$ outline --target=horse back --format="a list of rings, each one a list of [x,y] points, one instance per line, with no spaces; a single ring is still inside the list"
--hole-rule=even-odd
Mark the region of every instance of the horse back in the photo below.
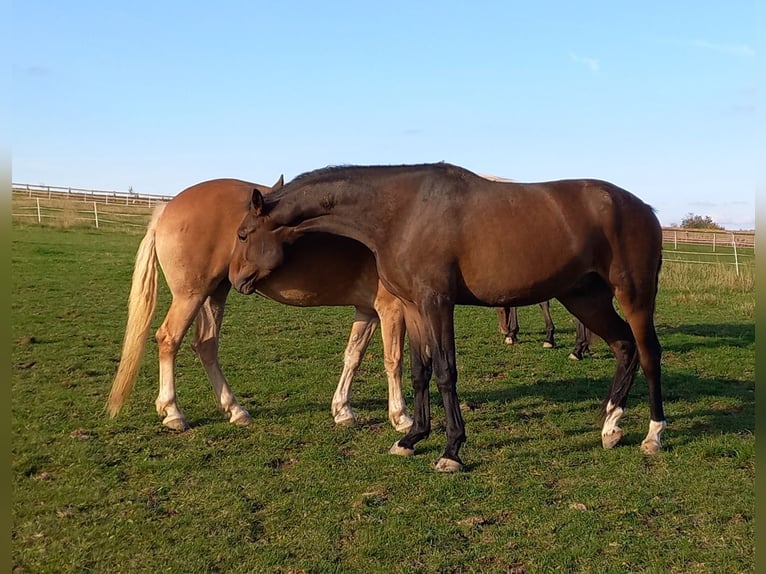
[[[444,269],[451,277],[460,302],[489,304],[531,304],[554,297],[563,290],[573,288],[587,273],[597,273],[611,283],[615,278],[637,275],[656,278],[661,254],[661,230],[652,208],[624,189],[601,180],[567,180],[530,184],[492,182],[476,177],[458,185],[459,190],[445,195],[449,200],[443,205],[431,205],[432,216],[419,218],[420,233],[431,244],[419,247],[422,253],[441,252],[440,260],[449,262],[451,269]]]

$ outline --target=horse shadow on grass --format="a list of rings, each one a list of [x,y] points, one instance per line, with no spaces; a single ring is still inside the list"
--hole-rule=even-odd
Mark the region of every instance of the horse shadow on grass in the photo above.
[[[749,347],[755,343],[755,323],[748,324],[734,323],[716,323],[714,324],[686,324],[675,326],[657,325],[657,333],[664,350],[680,353],[699,348],[737,347]],[[681,335],[687,337],[698,337],[694,340],[679,342],[675,341],[675,335]]]
[[[578,420],[562,432],[570,436],[601,432],[601,404],[608,390],[609,379],[595,379],[583,377],[568,379],[557,378],[539,379],[531,384],[513,385],[500,383],[488,390],[472,390],[470,380],[463,381],[462,388],[458,389],[462,405],[484,419],[481,424],[499,427],[532,423],[547,416],[551,404],[559,405],[556,416],[564,415]],[[665,450],[697,442],[701,437],[725,434],[745,435],[754,433],[755,415],[755,403],[754,382],[736,379],[713,379],[666,370],[663,376],[663,395],[668,427],[664,443]],[[629,396],[622,425],[625,433],[621,445],[638,446],[645,436],[648,423],[648,393],[645,379],[639,374]],[[358,408],[373,412],[386,413],[386,398],[361,400],[355,403]],[[507,439],[499,438],[493,440],[492,447],[519,446],[519,442],[531,440],[508,433]],[[432,436],[445,432],[439,419],[435,416],[432,429]],[[441,444],[423,444],[420,450],[425,453],[440,450]],[[441,399],[433,387],[430,395],[432,404],[441,406]],[[384,414],[375,424],[388,423]],[[586,440],[582,448],[589,448]],[[374,422],[370,420],[362,428]],[[470,435],[470,421],[467,429]]]
[[[755,430],[755,382],[736,379],[713,379],[666,371],[663,377],[663,396],[668,429],[663,442],[666,450],[698,441],[702,435],[749,434]],[[465,387],[460,394],[462,402],[475,405],[494,403],[511,405],[509,411],[522,422],[531,417],[542,417],[547,415],[527,405],[544,402],[547,410],[552,402],[561,405],[569,416],[578,418],[583,422],[568,428],[567,434],[588,433],[601,427],[601,405],[610,381],[579,378],[564,380],[557,378],[549,380],[537,380],[533,384],[499,386],[488,391],[472,391]],[[625,433],[621,445],[639,445],[645,436],[648,423],[648,393],[645,379],[639,374],[629,396],[622,425]],[[509,437],[507,444],[516,443],[517,439]]]

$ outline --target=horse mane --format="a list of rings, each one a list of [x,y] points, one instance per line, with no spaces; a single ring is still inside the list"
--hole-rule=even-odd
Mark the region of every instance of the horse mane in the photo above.
[[[332,165],[302,173],[295,177],[277,192],[270,195],[277,198],[294,187],[307,184],[318,184],[352,180],[356,176],[384,168],[389,174],[398,169],[412,170],[414,168],[419,168],[446,173],[457,174],[463,176],[467,174],[476,175],[464,168],[443,161],[436,163],[408,164],[392,165],[356,165],[350,164]]]

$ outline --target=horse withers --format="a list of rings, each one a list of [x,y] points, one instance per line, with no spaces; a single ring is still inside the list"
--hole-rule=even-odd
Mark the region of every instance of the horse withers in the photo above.
[[[531,305],[556,297],[583,324],[606,341],[616,358],[616,370],[603,406],[602,446],[612,448],[623,438],[619,424],[640,362],[649,387],[650,427],[640,447],[648,454],[661,450],[660,436],[666,425],[661,396],[661,348],[653,322],[661,261],[662,233],[653,209],[634,195],[610,183],[597,180],[567,180],[538,183],[492,182],[458,166],[441,163],[405,166],[358,166],[327,168],[304,174],[269,196],[254,189],[250,211],[240,224],[229,270],[230,282],[243,294],[255,291],[259,282],[283,264],[287,247],[310,233],[320,232],[349,237],[366,245],[375,256],[379,278],[388,290],[402,301],[411,354],[411,373],[414,391],[414,421],[411,430],[390,449],[395,454],[412,455],[416,444],[431,433],[429,382],[433,373],[445,408],[447,445],[435,468],[449,473],[464,468],[458,453],[467,436],[456,389],[454,305],[465,304],[496,307]],[[616,298],[625,319],[613,307]]]
[[[170,307],[156,335],[159,351],[159,390],[155,405],[164,425],[177,431],[188,428],[186,417],[177,401],[175,386],[175,365],[178,348],[195,317],[196,327],[192,346],[199,357],[216,395],[218,406],[233,424],[248,425],[252,417],[238,402],[221,368],[218,356],[221,324],[229,291],[228,269],[239,223],[248,213],[253,188],[264,194],[271,192],[272,188],[234,179],[217,179],[194,185],[156,209],[137,252],[129,300],[128,317],[121,359],[106,406],[112,417],[119,412],[135,384],[157,299],[157,264],[162,270],[172,296]],[[391,424],[399,431],[406,431],[413,423],[406,409],[401,389],[401,367],[404,327],[401,303],[379,283],[372,254],[362,245],[346,238],[324,234],[307,241],[300,241],[291,247],[290,261],[258,284],[257,291],[268,298],[293,306],[353,305],[356,311],[344,357],[343,371],[331,404],[331,410],[337,425],[353,424],[356,419],[349,400],[352,381],[376,327],[380,322],[388,387],[388,413]],[[282,187],[281,178],[272,189]]]

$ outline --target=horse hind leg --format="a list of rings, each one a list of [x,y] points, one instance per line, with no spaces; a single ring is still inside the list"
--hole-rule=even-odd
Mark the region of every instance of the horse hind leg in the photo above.
[[[617,445],[624,434],[619,424],[624,412],[628,395],[634,381],[638,364],[638,352],[634,338],[630,328],[614,309],[611,292],[604,286],[590,288],[586,296],[583,292],[559,298],[567,309],[588,328],[605,340],[612,351],[617,362],[614,375],[610,385],[609,392],[602,405],[602,447],[609,449]]]
[[[174,430],[187,430],[188,426],[185,416],[178,403],[175,388],[175,366],[178,350],[187,331],[203,302],[201,297],[185,297],[174,296],[167,314],[155,336],[158,347],[159,363],[159,390],[155,404],[158,415],[162,418],[163,425]]]
[[[662,449],[661,436],[667,425],[664,413],[661,386],[661,358],[662,350],[656,331],[653,318],[654,310],[654,301],[652,296],[643,302],[639,302],[638,297],[634,297],[629,300],[618,290],[616,294],[635,338],[641,367],[647,382],[648,388],[650,415],[649,430],[641,445],[642,451],[646,454],[656,454]]]
[[[230,284],[225,280],[205,301],[197,314],[195,336],[192,346],[202,363],[212,387],[216,395],[217,402],[220,410],[227,415],[230,423],[240,426],[248,426],[252,421],[250,414],[238,402],[221,368],[219,357],[220,332],[226,300],[230,289]]]

